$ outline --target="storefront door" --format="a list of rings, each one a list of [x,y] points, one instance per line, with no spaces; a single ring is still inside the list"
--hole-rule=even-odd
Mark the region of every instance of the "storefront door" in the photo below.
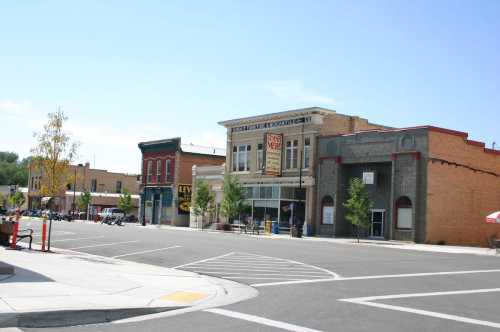
[[[375,210],[372,210],[371,217],[370,237],[384,237],[384,228],[385,214],[385,210],[379,209]]]

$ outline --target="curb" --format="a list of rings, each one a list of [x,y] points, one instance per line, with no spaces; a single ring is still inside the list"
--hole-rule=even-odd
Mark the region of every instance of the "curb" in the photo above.
[[[36,312],[0,313],[0,328],[14,327],[37,328],[58,327],[80,325],[104,323],[133,317],[160,313],[180,309],[184,309],[187,307],[153,307],[149,308],[132,308],[110,309],[74,310],[38,311]]]

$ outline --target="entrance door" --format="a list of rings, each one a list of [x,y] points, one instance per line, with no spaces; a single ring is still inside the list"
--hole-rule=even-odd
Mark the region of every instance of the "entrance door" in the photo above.
[[[152,220],[152,224],[159,224],[161,208],[160,199],[160,194],[154,194],[153,199],[154,197],[153,203]]]
[[[384,237],[384,228],[385,214],[385,210],[372,210],[371,219],[370,236],[373,237]]]

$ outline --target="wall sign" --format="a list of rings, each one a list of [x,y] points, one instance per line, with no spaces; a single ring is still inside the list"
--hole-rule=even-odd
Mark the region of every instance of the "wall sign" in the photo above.
[[[255,124],[236,127],[231,128],[231,132],[239,132],[257,130],[262,129],[266,129],[279,127],[299,124],[311,122],[311,118],[309,115],[308,117],[304,117],[282,120]]]
[[[281,163],[282,159],[283,139],[283,134],[278,134],[266,133],[264,137],[264,142],[265,146],[264,155],[265,160],[264,163],[264,174],[267,175],[277,176],[281,176],[281,171],[282,167]]]
[[[189,214],[190,212],[190,205],[191,201],[192,187],[191,185],[179,184],[178,187],[178,214]]]

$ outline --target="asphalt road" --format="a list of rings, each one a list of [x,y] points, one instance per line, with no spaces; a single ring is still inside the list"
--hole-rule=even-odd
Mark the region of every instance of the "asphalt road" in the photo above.
[[[145,228],[134,224],[123,227],[81,223],[54,222],[52,246],[143,263],[177,268],[229,279],[256,287],[260,293],[256,298],[210,311],[201,311],[125,324],[107,324],[60,328],[51,328],[50,331],[114,331],[336,331],[491,331],[500,329],[500,258],[484,256],[411,251],[372,246],[340,244],[296,239],[273,239],[229,233],[217,233],[170,229]],[[32,221],[33,228],[40,229],[40,223]],[[37,331],[43,329],[22,329],[26,331]]]

